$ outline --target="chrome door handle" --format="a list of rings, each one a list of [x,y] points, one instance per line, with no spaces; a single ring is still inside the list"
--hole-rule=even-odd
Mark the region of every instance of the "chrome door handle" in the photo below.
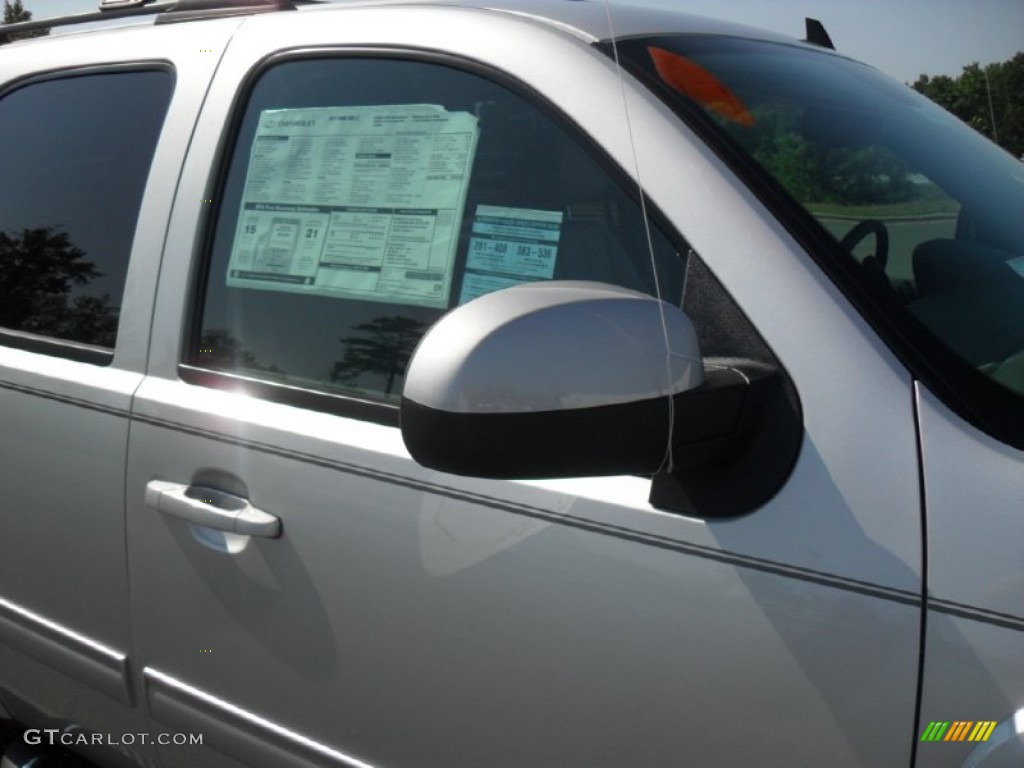
[[[204,486],[186,485],[159,480],[152,480],[147,484],[145,494],[147,506],[159,512],[203,526],[242,535],[275,538],[281,535],[281,520],[275,516],[255,508],[246,499]]]

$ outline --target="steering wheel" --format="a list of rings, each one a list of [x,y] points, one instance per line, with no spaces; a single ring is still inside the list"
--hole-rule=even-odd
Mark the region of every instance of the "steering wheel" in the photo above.
[[[844,249],[852,253],[853,249],[867,236],[874,234],[876,239],[875,252],[872,256],[868,256],[862,263],[865,267],[884,274],[888,259],[889,235],[885,224],[879,220],[865,219],[858,223],[841,238],[840,244]]]
[[[1024,349],[1008,357],[1000,363],[982,369],[987,375],[1018,393],[1024,395]]]

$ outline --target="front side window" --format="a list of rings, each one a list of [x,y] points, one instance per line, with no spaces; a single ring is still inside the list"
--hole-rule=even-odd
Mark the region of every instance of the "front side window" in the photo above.
[[[734,155],[761,168],[832,235],[841,248],[861,269],[853,273],[883,289],[891,322],[940,345],[922,368],[946,370],[974,411],[997,399],[1008,405],[988,419],[996,430],[1019,415],[1024,388],[1024,165],[914,91],[844,57],[804,47],[728,37],[680,35],[623,41],[618,48],[631,67],[677,109],[701,119]],[[938,361],[951,353],[958,361],[952,367]]]
[[[398,402],[407,360],[426,329],[449,309],[495,290],[532,280],[577,279],[614,283],[679,302],[683,265],[674,247],[654,230],[654,260],[639,207],[578,137],[536,104],[487,78],[439,64],[378,58],[330,58],[288,61],[269,68],[256,80],[240,124],[226,176],[208,257],[200,319],[185,358],[191,366],[263,382],[387,404]]]
[[[26,334],[110,349],[114,346],[129,257],[144,188],[171,93],[173,76],[164,70],[103,72],[28,83],[0,97],[0,252],[0,331],[17,331],[4,337],[4,343],[15,343]]]

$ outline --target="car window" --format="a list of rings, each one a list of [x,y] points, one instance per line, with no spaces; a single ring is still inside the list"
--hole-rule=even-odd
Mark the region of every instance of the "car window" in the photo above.
[[[848,293],[874,297],[861,308],[903,348],[914,372],[972,420],[982,413],[985,430],[1024,446],[1020,399],[1024,392],[1024,164],[910,88],[890,80],[868,66],[810,47],[726,37],[684,35],[622,41],[622,58],[670,104],[703,130],[744,175],[766,192],[762,198],[804,231],[808,231],[762,177],[767,176],[825,228],[840,248],[812,253],[839,281],[860,283]],[[842,265],[831,256],[833,251],[847,255]]]
[[[0,97],[0,204],[0,328],[19,333],[2,335],[4,343],[19,343],[24,333],[106,348],[114,346],[129,257],[145,184],[172,89],[173,76],[164,70],[93,73],[27,83]],[[51,351],[61,354],[58,344]]]
[[[389,403],[399,400],[407,360],[424,331],[447,310],[491,291],[528,281],[572,278],[613,283],[680,302],[683,266],[678,250],[654,228],[652,258],[642,211],[594,151],[549,109],[488,78],[440,64],[380,58],[335,58],[284,62],[264,71],[253,87],[240,122],[223,185],[207,265],[199,319],[184,360],[192,366],[284,385]]]

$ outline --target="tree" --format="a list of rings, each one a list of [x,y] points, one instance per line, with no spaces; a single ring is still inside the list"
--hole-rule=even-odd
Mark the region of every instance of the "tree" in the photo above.
[[[31,20],[32,14],[24,8],[21,0],[14,0],[13,4],[8,0],[4,0],[3,24],[8,24]]]
[[[22,0],[4,0],[3,15],[3,24],[11,24],[28,21],[32,20],[32,14],[23,7]],[[0,34],[0,43],[6,42],[10,40],[16,40],[44,36],[49,34],[49,29],[39,29],[35,30],[6,35]]]
[[[219,328],[205,330],[200,340],[196,358],[198,364],[215,368],[255,370],[279,374],[283,372],[273,363],[269,364],[262,363],[252,352],[244,347],[227,329]]]
[[[111,305],[108,296],[92,296],[76,291],[77,286],[86,286],[101,275],[93,263],[85,259],[86,254],[72,243],[66,233],[46,228],[35,228],[11,235],[0,230],[0,296],[5,297],[0,307],[0,326],[103,346],[113,346],[117,323],[117,309]]]
[[[843,145],[809,139],[800,123],[800,113],[785,105],[754,107],[755,124],[737,134],[738,139],[760,164],[798,200],[806,204],[826,204],[848,206],[897,204],[913,200],[919,191],[907,180],[910,171],[904,163],[882,147],[864,144]]]
[[[350,336],[339,339],[346,347],[343,359],[335,363],[331,373],[331,380],[335,382],[350,382],[367,373],[378,374],[385,378],[384,394],[391,394],[397,378],[404,375],[406,365],[425,329],[425,324],[407,317],[395,316],[377,317],[370,322],[357,325],[352,329],[369,336]]]
[[[921,75],[911,86],[1016,156],[1024,156],[1024,51],[1007,61],[982,67],[977,63],[966,65],[957,77]]]

